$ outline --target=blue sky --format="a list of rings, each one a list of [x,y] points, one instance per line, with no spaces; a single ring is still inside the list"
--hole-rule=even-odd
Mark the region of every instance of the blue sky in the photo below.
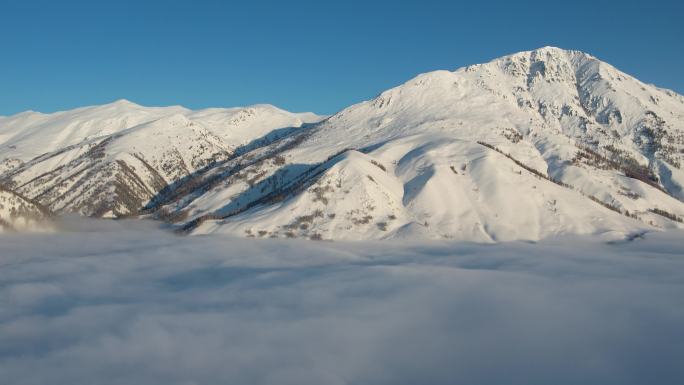
[[[180,104],[193,108],[270,103],[294,111],[332,113],[352,103],[363,101],[424,71],[450,69],[490,60],[501,55],[550,45],[586,51],[647,82],[684,93],[683,2],[671,1],[477,1],[278,1],[220,1],[208,0],[182,1],[95,1],[0,0],[0,116],[29,109],[48,112],[125,98],[144,105]]]

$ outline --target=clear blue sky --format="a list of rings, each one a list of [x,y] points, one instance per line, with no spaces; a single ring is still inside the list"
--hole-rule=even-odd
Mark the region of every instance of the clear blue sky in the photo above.
[[[684,1],[495,1],[381,1],[228,1],[198,0],[192,1],[0,0],[0,116],[29,109],[47,112],[127,98],[143,105],[181,104],[192,108],[270,103],[294,111],[332,113],[348,105],[373,97],[383,90],[403,82],[421,72],[439,69],[452,69],[489,60],[509,53],[550,45],[586,51],[647,82],[684,93]]]

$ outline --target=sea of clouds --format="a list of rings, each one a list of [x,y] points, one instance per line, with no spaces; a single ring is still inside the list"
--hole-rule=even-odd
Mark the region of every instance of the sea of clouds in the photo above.
[[[680,233],[652,233],[631,242],[606,243],[598,238],[576,237],[533,243],[520,242],[491,245],[445,242],[419,243],[355,243],[240,239],[216,236],[181,237],[168,233],[153,223],[63,219],[56,234],[0,234],[0,384],[316,384],[675,384],[684,379],[684,236]]]

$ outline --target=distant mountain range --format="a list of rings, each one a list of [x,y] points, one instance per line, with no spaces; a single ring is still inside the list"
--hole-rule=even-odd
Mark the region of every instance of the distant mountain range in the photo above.
[[[28,112],[0,119],[0,229],[23,228],[51,214],[75,213],[98,217],[144,217],[165,220],[188,234],[225,233],[257,238],[278,237],[318,239],[455,239],[482,242],[538,239],[561,234],[603,234],[611,238],[624,238],[655,229],[684,227],[684,96],[642,82],[585,53],[546,47],[455,70],[425,73],[370,100],[349,107],[330,117],[291,113],[269,105],[193,111],[180,107],[148,108],[127,101],[51,114]]]

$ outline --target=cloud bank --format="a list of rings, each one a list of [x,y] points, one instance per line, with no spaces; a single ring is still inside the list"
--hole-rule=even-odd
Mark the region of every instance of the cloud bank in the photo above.
[[[7,384],[539,384],[672,384],[684,378],[684,241],[679,233],[648,234],[644,240],[609,245],[592,238],[557,239],[536,244],[520,243],[481,245],[458,243],[340,243],[269,240],[257,241],[224,237],[177,237],[147,223],[66,220],[57,234],[0,234],[0,378]]]

